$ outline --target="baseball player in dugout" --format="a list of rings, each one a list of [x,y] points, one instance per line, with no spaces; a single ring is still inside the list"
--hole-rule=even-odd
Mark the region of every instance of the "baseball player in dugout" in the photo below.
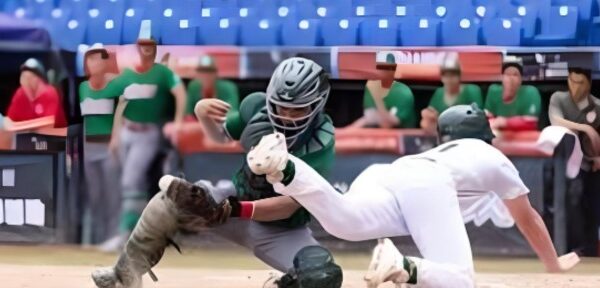
[[[139,57],[139,64],[133,68],[126,68],[119,77],[124,89],[115,113],[113,136],[110,143],[110,148],[113,153],[118,156],[122,165],[121,185],[122,197],[122,203],[120,227],[121,233],[117,237],[110,239],[102,245],[101,249],[107,251],[118,251],[122,246],[135,226],[148,200],[151,187],[148,177],[149,170],[161,151],[163,143],[162,126],[169,121],[174,121],[174,136],[180,130],[185,111],[186,98],[184,85],[178,76],[166,66],[155,62],[157,51],[156,42],[150,36],[150,27],[142,27],[136,47]]]
[[[488,115],[492,129],[497,130],[525,131],[538,129],[538,120],[541,109],[541,97],[537,88],[530,85],[522,85],[523,65],[521,58],[512,57],[508,57],[504,59],[502,67],[502,84],[492,84],[488,89],[485,104],[485,110]]]
[[[84,165],[87,197],[84,220],[83,242],[87,244],[103,242],[108,237],[118,236],[119,214],[121,202],[120,185],[118,180],[120,176],[120,171],[117,159],[111,155],[108,148],[111,137],[115,109],[118,99],[123,93],[123,85],[116,79],[117,75],[107,72],[110,60],[108,51],[100,45],[94,45],[88,49],[84,55],[84,70],[88,79],[79,85],[79,93],[81,112],[83,118],[85,139],[84,146]],[[97,203],[104,203],[102,206]]]
[[[443,86],[436,89],[429,103],[428,107],[421,111],[422,120],[420,126],[430,134],[435,134],[437,129],[437,120],[440,114],[450,107],[456,105],[468,105],[474,103],[483,108],[483,101],[481,91],[478,85],[472,84],[465,84],[461,83],[461,69],[457,54],[447,54],[440,67],[440,73]]]
[[[370,165],[354,180],[348,192],[341,194],[301,159],[287,152],[281,140],[283,136],[277,133],[265,136],[254,149],[248,153],[248,164],[254,173],[265,176],[278,193],[292,197],[312,213],[327,232],[339,238],[351,241],[358,241],[397,236],[411,236],[423,257],[404,257],[389,240],[381,240],[375,251],[365,279],[369,288],[375,288],[384,282],[391,281],[398,285],[409,284],[415,287],[441,287],[466,288],[475,287],[472,254],[463,219],[471,217],[488,205],[497,205],[509,214],[543,263],[547,272],[562,272],[572,269],[580,260],[574,252],[558,257],[548,232],[541,217],[531,205],[528,198],[529,190],[520,179],[518,171],[506,156],[490,144],[494,137],[484,112],[476,104],[452,106],[440,115],[438,133],[441,145],[424,153],[402,157],[392,163]]]
[[[599,252],[600,198],[600,100],[591,94],[592,68],[587,63],[569,64],[568,85],[568,91],[556,91],[551,97],[548,114],[551,124],[565,127],[577,133],[581,144],[584,157],[581,167],[580,176],[583,182],[583,194],[575,193],[569,193],[570,200],[568,206],[569,211],[568,240],[569,248],[582,252],[585,256],[597,256]]]
[[[397,67],[393,55],[389,55],[385,63],[376,63],[377,67],[379,79],[368,80],[365,87],[363,101],[364,115],[348,126],[348,128],[378,127],[381,128],[415,128],[417,123],[414,107],[414,98],[411,88],[400,82],[394,80]]]
[[[170,244],[176,245],[172,240],[178,231],[197,232],[210,227],[213,232],[252,251],[254,255],[270,266],[286,274],[267,283],[273,287],[303,287],[326,288],[341,288],[342,276],[340,267],[336,265],[328,251],[318,245],[307,225],[311,217],[308,211],[290,197],[277,194],[265,175],[255,175],[245,163],[241,163],[240,169],[233,176],[234,188],[216,188],[206,181],[199,181],[193,184],[172,176],[164,176],[159,183],[161,190],[148,204],[114,267],[97,270],[92,274],[96,285],[101,288],[118,287],[141,287],[141,276],[147,272],[155,279],[150,269],[159,262],[166,247]],[[244,98],[240,105],[239,115],[227,114],[231,106],[218,98],[203,98],[195,105],[195,114],[209,136],[218,143],[238,140],[246,153],[264,136],[279,130],[282,136],[282,143],[290,153],[303,160],[319,175],[325,176],[330,169],[334,158],[334,130],[331,119],[323,112],[330,90],[330,85],[324,69],[311,60],[302,58],[289,58],[280,63],[274,71],[266,92],[253,93]]]

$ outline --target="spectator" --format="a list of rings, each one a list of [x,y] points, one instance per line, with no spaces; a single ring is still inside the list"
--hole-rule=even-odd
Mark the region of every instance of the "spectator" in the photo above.
[[[218,73],[216,65],[213,58],[207,55],[200,57],[194,80],[189,83],[187,91],[187,96],[186,115],[189,116],[194,117],[194,108],[197,102],[202,99],[212,98],[216,98],[225,102],[231,106],[230,113],[235,113],[238,111],[240,99],[237,86],[233,82],[222,79],[218,79]]]
[[[108,149],[112,131],[116,100],[122,95],[123,89],[116,79],[116,75],[107,73],[109,58],[108,51],[100,46],[93,46],[84,54],[84,69],[89,79],[81,83],[79,89],[79,96],[84,125],[85,140],[84,145],[84,165],[87,197],[84,221],[84,232],[83,239],[85,244],[102,242],[108,237],[118,235],[118,226],[121,197],[119,182],[119,167],[115,158],[111,156]]]
[[[483,107],[483,102],[480,87],[473,84],[461,84],[461,72],[460,65],[456,57],[447,57],[441,65],[441,78],[443,86],[436,89],[429,103],[429,106],[421,112],[422,118],[421,127],[431,134],[435,134],[437,129],[437,119],[440,114],[448,108],[455,105],[460,105],[476,103],[479,107]]]
[[[520,59],[509,59],[504,62],[502,68],[502,85],[493,84],[489,87],[485,103],[485,109],[490,119],[490,125],[495,130],[509,130],[516,131],[537,130],[538,126],[538,122],[541,106],[541,98],[538,89],[530,85],[522,85],[522,76],[523,68]]]
[[[115,112],[115,127],[121,128],[118,135],[113,135],[110,146],[111,151],[116,151],[117,146],[122,166],[121,186],[123,195],[122,206],[122,213],[120,227],[122,232],[119,236],[109,240],[101,246],[101,250],[108,251],[115,251],[119,250],[136,224],[150,196],[151,185],[148,175],[156,161],[160,158],[163,151],[162,124],[174,120],[174,135],[178,135],[184,117],[186,100],[185,89],[179,77],[171,70],[162,64],[155,63],[157,51],[156,42],[148,36],[137,40],[137,51],[141,61],[134,69],[126,68],[118,78],[124,88],[123,96]],[[149,34],[149,27],[142,27],[141,35]],[[175,117],[173,117],[173,102],[175,102]]]
[[[583,194],[571,193],[568,208],[568,240],[570,248],[581,251],[586,256],[598,256],[598,237],[600,221],[600,106],[600,100],[591,94],[591,69],[570,65],[568,79],[568,91],[557,91],[551,96],[549,110],[549,117],[552,125],[557,125],[565,127],[578,133],[584,154],[580,175],[583,182]]]
[[[349,126],[349,128],[374,127],[387,128],[412,128],[416,127],[416,114],[414,108],[414,97],[410,88],[406,85],[394,80],[397,65],[392,57],[387,57],[386,63],[378,63],[377,68],[380,72],[380,79],[368,80],[365,88],[363,101],[364,115]]]
[[[60,97],[56,89],[51,85],[47,83],[45,70],[42,64],[36,59],[30,57],[21,67],[20,83],[21,85],[14,94],[6,116],[12,121],[16,122],[30,120],[43,117],[54,116],[54,127],[66,127],[67,125]]]

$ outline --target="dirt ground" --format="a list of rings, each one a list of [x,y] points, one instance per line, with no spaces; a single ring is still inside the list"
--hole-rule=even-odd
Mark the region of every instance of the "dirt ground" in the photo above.
[[[115,261],[116,255],[99,253],[89,249],[73,247],[25,246],[0,246],[0,288],[11,288],[39,287],[48,288],[89,288],[94,287],[89,277],[92,270],[96,267],[108,265]],[[181,256],[169,251],[159,266],[155,270],[160,282],[154,283],[147,277],[145,287],[168,288],[197,288],[201,287],[214,288],[261,287],[272,271],[243,250],[217,250],[219,249],[187,251]],[[541,264],[534,259],[483,258],[476,260],[477,279],[478,287],[487,288],[516,287],[600,287],[600,262],[596,259],[586,259],[571,273],[560,275],[543,274]],[[369,260],[368,253],[335,253],[336,259],[343,267],[345,271],[344,287],[351,288],[365,287],[362,280],[363,270]],[[381,287],[393,287],[391,284]]]

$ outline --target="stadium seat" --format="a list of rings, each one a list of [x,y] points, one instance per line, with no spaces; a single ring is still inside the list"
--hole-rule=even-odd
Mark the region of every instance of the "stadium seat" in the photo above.
[[[142,20],[151,20],[151,33],[152,37],[158,41],[160,38],[160,21],[161,17],[160,14],[156,14],[156,11],[143,9],[143,8],[132,6],[125,11],[125,15],[123,16],[122,35],[122,44],[131,44],[136,42],[139,36],[140,28]]]
[[[125,10],[133,9],[141,15],[144,15],[144,18],[149,19],[153,19],[157,17],[163,13],[163,3],[170,3],[173,1],[165,0],[132,0],[127,3]]]
[[[0,2],[1,3],[3,4],[3,10],[4,12],[17,18],[20,18],[31,17],[32,10],[27,8],[29,7],[28,6],[25,0],[8,0],[5,2]]]
[[[600,46],[600,17],[594,17],[591,23],[588,40],[588,45],[599,46]]]
[[[479,42],[479,24],[472,18],[452,17],[447,19],[442,23],[441,32],[441,42],[443,46],[472,45],[477,45]]]
[[[316,0],[315,6],[318,18],[333,18],[331,17],[340,18],[351,17],[354,13],[352,3],[350,0]]]
[[[163,20],[161,23],[161,44],[166,45],[196,45],[196,26],[191,26],[191,21],[187,18],[172,18],[174,19]]]
[[[198,27],[198,42],[203,45],[237,45],[239,42],[239,21],[235,18],[222,18],[220,19],[207,19],[201,20],[200,24]]]
[[[521,3],[522,4],[516,3],[519,5],[515,6],[511,5],[499,7],[498,16],[500,18],[504,18],[508,19],[513,18],[518,18],[521,22],[521,27],[522,31],[521,38],[521,45],[529,45],[533,44],[533,39],[536,34],[538,30],[537,25],[539,9],[544,6],[539,4]]]
[[[53,40],[57,42],[59,47],[65,50],[70,51],[77,51],[79,45],[84,43],[87,23],[86,24],[85,18],[80,18],[78,19],[70,19],[64,23],[64,27],[56,27],[62,31],[60,37],[55,37]]]
[[[400,45],[405,46],[438,46],[438,40],[440,21],[439,19],[432,18],[410,17],[400,24]]]
[[[238,7],[237,2],[236,0],[204,0],[200,1],[194,0],[184,0],[187,1],[194,1],[199,3],[201,2],[202,7],[206,8],[207,7],[213,8],[230,9],[237,7]],[[175,2],[182,1],[180,0],[171,0],[169,1]]]
[[[435,17],[442,18],[459,18],[457,17],[465,18],[469,18],[476,17],[475,9],[472,4],[471,0],[432,0],[431,9]]]
[[[62,11],[69,11],[70,15],[72,15],[72,17],[87,17],[88,11],[91,6],[90,4],[91,0],[60,0],[59,7],[60,8],[64,10]]]
[[[321,33],[324,46],[346,46],[357,45],[358,39],[359,22],[352,18],[347,19],[343,18],[341,19],[323,19],[321,22]]]
[[[546,12],[544,10],[540,16],[541,29],[541,33],[534,37],[534,44],[544,46],[577,45],[578,8],[573,6],[555,6],[557,7],[552,7]]]
[[[585,45],[588,38],[589,33],[591,25],[593,25],[593,16],[598,16],[598,3],[600,1],[594,0],[551,0],[552,6],[577,6],[579,14],[578,23],[578,44]]]
[[[50,17],[52,11],[55,7],[54,2],[54,0],[37,0],[33,1],[29,1],[28,4],[28,8],[27,8],[29,11],[28,15],[29,17],[46,19]]]
[[[121,44],[122,20],[123,12],[118,10],[107,10],[111,8],[118,9],[117,7],[103,6],[96,6],[99,8],[93,8],[89,10],[86,29],[86,37],[85,44],[91,45],[98,43],[109,45]]]
[[[389,16],[395,16],[395,7],[393,6],[391,1],[387,0],[368,1],[367,0],[354,1],[353,11],[354,16],[360,17]]]
[[[431,0],[392,0],[392,11],[394,16],[401,17],[407,16],[411,17],[414,16],[425,17],[434,16],[434,9],[433,11]]]
[[[63,9],[59,7],[54,9],[51,13],[51,17],[47,18],[43,22],[50,35],[52,39],[57,39],[64,31],[68,21],[71,19],[70,16],[71,11]]]
[[[521,24],[519,19],[513,18],[509,19],[503,18],[495,18],[491,19],[488,19],[482,22],[482,28],[484,43],[488,45],[501,46],[520,46],[521,42]]]
[[[240,44],[246,46],[277,46],[280,42],[280,37],[281,24],[278,19],[258,18],[251,19],[245,19],[241,21],[240,32]]]
[[[302,20],[298,21],[287,21],[282,24],[282,31],[281,36],[282,44],[286,46],[319,46],[320,44],[319,26],[320,24],[318,20]]]
[[[398,22],[392,18],[367,18],[362,20],[359,26],[359,39],[361,45],[376,46],[396,46],[398,42]]]

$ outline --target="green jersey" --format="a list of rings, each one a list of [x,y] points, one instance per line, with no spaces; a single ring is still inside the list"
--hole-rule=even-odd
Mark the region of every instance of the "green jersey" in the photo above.
[[[123,96],[129,101],[124,112],[124,117],[130,121],[142,123],[153,123],[160,124],[172,120],[174,112],[174,98],[171,94],[171,90],[181,83],[180,78],[171,70],[164,65],[155,63],[151,69],[143,73],[139,73],[131,69],[125,69],[119,78],[125,88]]]
[[[394,81],[387,95],[383,99],[385,108],[400,121],[400,126],[397,128],[412,128],[416,127],[417,118],[414,106],[414,97],[410,88],[406,85],[402,83]],[[372,95],[368,88],[365,87],[363,102],[363,106],[366,112],[372,109],[376,109],[376,105]]]
[[[266,105],[266,95],[262,93],[253,93],[242,101],[238,117],[228,117],[224,127],[233,139],[239,140],[246,151],[257,144],[262,136],[273,133],[274,129],[269,120]],[[331,119],[325,114],[315,120],[316,124],[313,129],[306,132],[312,134],[303,139],[302,145],[297,145],[295,149],[290,151],[291,154],[303,160],[320,174],[325,177],[331,168],[334,160],[335,150],[334,128]],[[245,162],[241,169],[234,175],[233,180],[239,199],[243,201],[250,201],[279,196],[274,190],[271,184],[267,182],[264,175],[254,175]],[[300,207],[290,218],[266,223],[292,228],[304,225],[310,220],[310,215],[306,209]]]
[[[489,88],[486,98],[485,109],[495,116],[507,117],[520,116],[530,116],[539,117],[541,109],[541,97],[538,89],[530,85],[522,85],[517,92],[515,99],[510,103],[504,103],[502,98],[503,88],[501,84],[492,84]]]
[[[457,98],[455,98],[453,103],[447,103],[443,86],[436,89],[429,103],[429,107],[435,109],[439,114],[441,113],[450,107],[456,105],[469,105],[475,102],[479,107],[483,107],[483,103],[481,91],[480,87],[478,85],[470,84],[461,84],[461,90]]]
[[[239,107],[239,96],[237,86],[233,82],[226,80],[220,80],[216,80],[215,86],[215,90],[216,98],[226,102],[231,105],[230,113],[238,111]],[[195,106],[198,101],[204,98],[204,95],[202,95],[202,85],[200,81],[196,80],[192,80],[189,84],[187,90],[187,94],[186,115],[193,115]]]
[[[123,94],[123,89],[118,78],[107,83],[103,89],[97,90],[92,89],[89,84],[89,81],[82,82],[79,87],[79,96],[81,112],[84,122],[84,127],[85,135],[91,136],[94,135],[110,135],[112,131],[114,115],[117,99]]]

